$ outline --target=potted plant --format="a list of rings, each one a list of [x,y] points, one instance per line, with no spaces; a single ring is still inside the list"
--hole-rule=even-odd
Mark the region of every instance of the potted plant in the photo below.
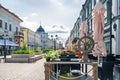
[[[44,58],[46,58],[46,62],[47,61],[53,60],[59,57],[59,52],[57,51],[49,51],[48,53],[44,55]]]
[[[46,58],[46,61],[50,61],[51,57],[51,55],[52,54],[48,53],[44,55],[44,58]]]

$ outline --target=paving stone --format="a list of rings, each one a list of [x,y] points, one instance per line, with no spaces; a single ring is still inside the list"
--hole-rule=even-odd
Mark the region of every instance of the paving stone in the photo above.
[[[44,76],[44,65],[45,59],[42,59],[34,63],[0,63],[0,80],[44,80],[45,79]]]

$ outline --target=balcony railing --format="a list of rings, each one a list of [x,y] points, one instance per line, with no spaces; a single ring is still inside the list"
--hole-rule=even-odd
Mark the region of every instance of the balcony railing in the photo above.
[[[15,37],[23,37],[25,35],[21,32],[16,32],[14,33]]]

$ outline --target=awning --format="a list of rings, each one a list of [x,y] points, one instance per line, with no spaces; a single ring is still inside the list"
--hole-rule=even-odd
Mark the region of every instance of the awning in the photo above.
[[[19,45],[9,40],[5,40],[5,42],[4,44],[4,40],[0,39],[0,46],[5,46],[3,45],[10,46],[19,46]]]
[[[33,44],[28,44],[28,46],[36,46]]]

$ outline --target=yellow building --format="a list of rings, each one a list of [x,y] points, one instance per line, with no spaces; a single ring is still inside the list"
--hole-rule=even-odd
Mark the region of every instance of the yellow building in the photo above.
[[[23,34],[24,34],[24,38],[23,42],[21,42],[20,46],[23,47],[23,44],[26,44],[27,48],[30,49],[30,50],[35,48],[35,46],[38,46],[39,49],[40,41],[40,36],[38,34],[31,30],[27,28],[23,28],[21,29]]]

